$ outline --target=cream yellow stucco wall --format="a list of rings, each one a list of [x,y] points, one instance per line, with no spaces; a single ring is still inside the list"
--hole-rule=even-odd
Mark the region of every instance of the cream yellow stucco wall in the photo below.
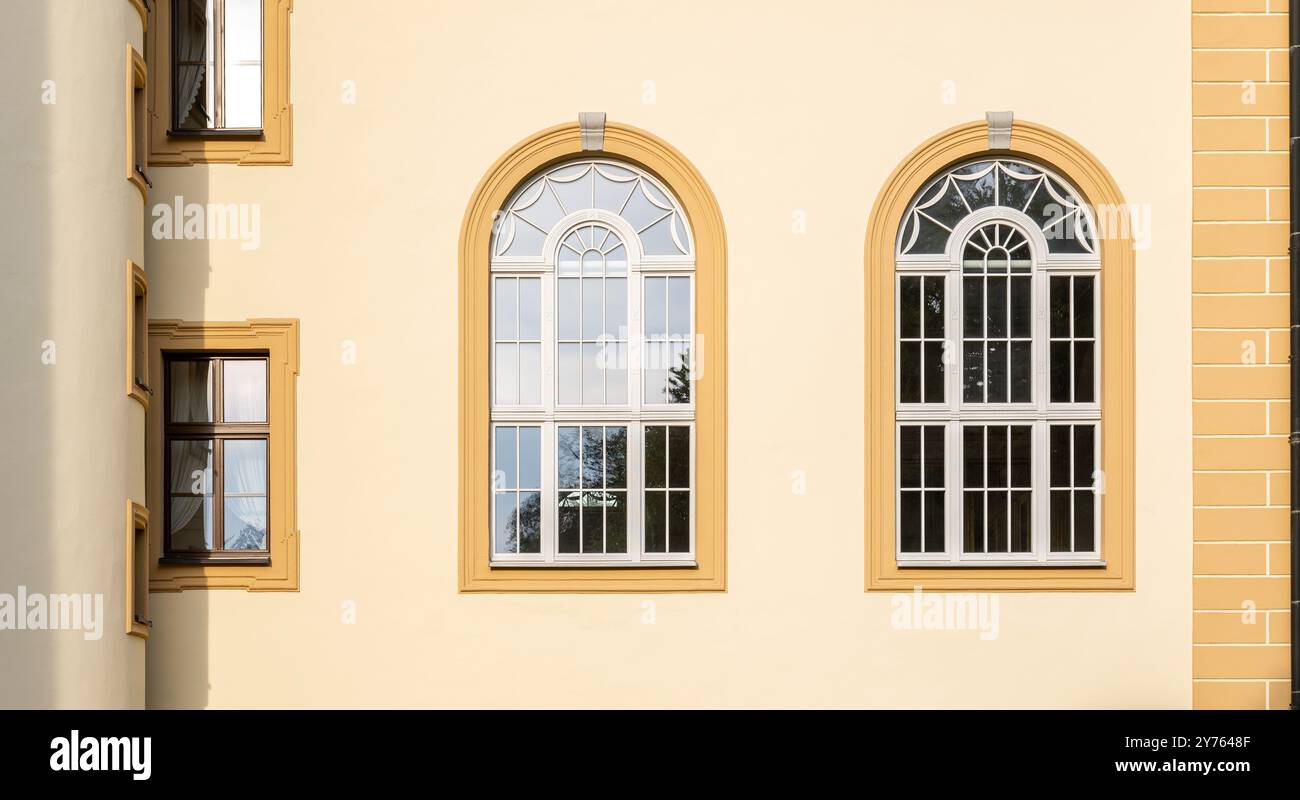
[[[149,706],[1188,706],[1191,701],[1190,162],[1190,16],[1186,2],[1099,2],[1051,10],[1040,2],[778,3],[355,3],[298,1],[292,16],[293,166],[154,168],[152,200],[259,204],[260,246],[245,251],[237,241],[146,241],[155,319],[300,318],[302,351],[298,411],[301,592],[192,591],[151,596],[156,627],[148,644]],[[863,498],[863,239],[873,198],[895,164],[931,134],[1006,109],[1075,137],[1111,171],[1128,200],[1151,208],[1150,247],[1137,258],[1137,591],[1001,594],[997,639],[983,642],[975,631],[904,631],[891,626],[892,596],[863,593]],[[488,165],[523,136],[593,109],[663,137],[690,158],[718,196],[730,247],[728,592],[668,595],[463,595],[456,592],[456,244],[465,204]],[[356,364],[341,363],[344,343],[355,342]]]
[[[143,408],[126,394],[126,259],[144,264],[143,202],[125,174],[126,135],[125,56],[127,45],[143,48],[142,20],[129,2],[48,1],[5,4],[0,29],[0,268],[0,431],[0,508],[0,594],[100,596],[103,614],[69,619],[90,629],[30,630],[0,629],[0,707],[142,707],[145,699],[145,643],[125,633],[125,584],[126,500],[144,503]]]

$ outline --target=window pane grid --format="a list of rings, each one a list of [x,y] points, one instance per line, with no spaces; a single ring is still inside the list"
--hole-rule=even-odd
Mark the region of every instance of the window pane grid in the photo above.
[[[1101,493],[1091,477],[1100,463],[1100,416],[1099,267],[1087,212],[1065,184],[1030,167],[1000,161],[972,163],[951,170],[953,179],[933,182],[919,194],[900,231],[895,290],[896,336],[897,557],[903,566],[934,564],[1026,565],[1065,561],[1099,564]],[[923,345],[929,338],[922,316],[926,278],[942,280],[948,342],[955,344],[958,368],[946,371],[947,390],[938,402],[930,402]],[[941,505],[945,518],[944,547],[933,552],[924,531],[931,503],[924,496],[929,488],[917,465],[930,439],[947,442],[943,455],[947,486],[956,487]],[[1049,240],[1045,249],[1036,226],[1056,234],[1083,232],[1088,242]],[[1069,219],[1050,225],[1051,203],[1067,210]],[[1059,464],[1063,457],[1069,464],[1068,476],[1061,478]],[[953,233],[961,236],[955,247],[943,245]],[[1068,435],[1066,455],[1059,452],[1062,435]],[[930,428],[942,429],[942,436],[930,437]]]
[[[692,432],[693,259],[689,235],[675,200],[629,168],[599,160],[558,165],[517,191],[493,236],[490,333],[491,418],[494,448],[498,429],[535,427],[540,433],[541,460],[539,546],[526,550],[494,524],[491,560],[504,564],[536,566],[686,564],[693,560]],[[673,465],[672,485],[647,488],[644,472],[645,438],[650,429],[665,429],[665,469]],[[516,484],[508,489],[494,484],[493,501],[500,502],[505,520],[529,519],[520,500],[535,488]],[[540,344],[540,401],[526,404],[525,377],[524,345]],[[538,334],[524,332],[524,287],[527,280],[540,284]],[[647,519],[663,527],[663,548],[650,553],[645,548]],[[561,229],[558,222],[585,208],[583,220]],[[511,281],[515,288],[498,293],[498,280]],[[678,474],[678,455],[684,456],[685,478]],[[503,480],[493,465],[493,480]]]

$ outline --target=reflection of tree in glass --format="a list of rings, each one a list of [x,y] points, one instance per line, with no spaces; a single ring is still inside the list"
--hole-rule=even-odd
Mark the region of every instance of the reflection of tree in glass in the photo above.
[[[679,365],[669,369],[668,392],[671,403],[690,403],[690,371],[688,355],[685,351],[679,355]]]
[[[226,544],[227,549],[240,550],[260,550],[265,549],[265,532],[250,525],[245,525],[231,543]]]
[[[584,435],[580,435],[578,428],[561,428],[557,437],[558,472],[560,493],[558,500],[560,507],[569,507],[607,505],[610,499],[600,488],[626,488],[627,448],[627,427],[610,427],[604,429],[603,452],[598,427],[584,429]],[[603,487],[599,480],[603,472],[605,482]],[[580,446],[585,437],[586,447]]]
[[[520,496],[518,515],[512,514],[507,523],[507,538],[505,548],[507,552],[540,553],[540,510],[541,498],[540,493],[525,493]]]

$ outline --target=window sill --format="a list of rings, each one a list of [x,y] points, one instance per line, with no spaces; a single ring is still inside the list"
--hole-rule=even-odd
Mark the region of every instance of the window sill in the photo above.
[[[694,560],[672,561],[618,562],[584,561],[544,562],[510,561],[489,561],[489,567],[493,569],[623,569],[631,568],[650,569],[697,568],[699,563]]]
[[[915,561],[899,560],[896,565],[901,569],[936,568],[961,569],[1048,568],[1065,568],[1069,569],[1080,568],[1094,569],[1105,568],[1108,564],[1103,560],[1087,560],[1067,561],[1063,560],[1045,561],[987,561],[965,562],[935,561]]]
[[[242,128],[240,129],[168,129],[165,134],[170,138],[205,139],[215,139],[219,140],[232,139],[240,140],[249,139],[260,139],[264,137],[264,128]]]
[[[159,559],[158,564],[163,565],[216,566],[271,566],[271,559],[269,555],[249,557],[202,557],[180,556],[164,556]]]

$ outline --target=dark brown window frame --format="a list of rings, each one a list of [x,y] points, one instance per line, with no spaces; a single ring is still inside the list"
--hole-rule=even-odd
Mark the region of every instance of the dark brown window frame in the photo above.
[[[224,442],[228,440],[263,440],[267,442],[266,475],[271,476],[271,450],[269,353],[265,351],[205,351],[169,351],[164,354],[163,441],[163,466],[161,478],[164,482],[163,554],[159,564],[192,564],[196,563],[261,566],[270,565],[271,489],[269,478],[265,489],[267,515],[266,546],[260,550],[224,550]],[[171,513],[173,492],[171,484],[171,442],[176,441],[201,441],[212,440],[213,550],[173,550],[171,539]],[[267,420],[260,423],[224,423],[224,362],[241,360],[262,360],[267,368],[266,402]],[[213,363],[212,422],[175,422],[171,421],[172,363],[179,361],[208,361]]]
[[[250,128],[228,128],[221,125],[224,114],[224,75],[225,39],[224,18],[225,0],[214,0],[214,24],[218,27],[213,35],[214,65],[213,75],[208,76],[217,80],[214,89],[214,108],[210,110],[212,126],[205,128],[184,128],[179,113],[178,91],[180,84],[178,73],[179,67],[200,65],[205,66],[207,62],[180,61],[176,55],[179,51],[178,5],[189,0],[171,0],[170,48],[171,58],[170,70],[171,104],[167,134],[171,137],[185,137],[227,139],[261,138],[264,134],[264,127]],[[262,53],[262,97],[265,97],[266,65],[265,53],[266,43],[265,22],[260,24]],[[260,1],[265,12],[265,0]]]

